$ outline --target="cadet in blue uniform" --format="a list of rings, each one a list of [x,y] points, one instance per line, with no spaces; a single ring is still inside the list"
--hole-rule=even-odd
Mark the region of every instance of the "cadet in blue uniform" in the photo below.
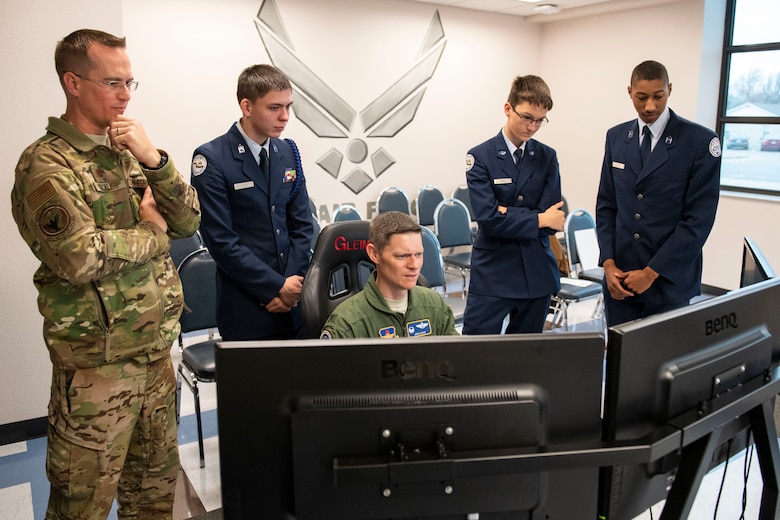
[[[269,65],[255,65],[244,70],[239,76],[237,94],[243,117],[228,132],[195,150],[192,165],[192,182],[201,199],[202,219],[201,230],[207,247],[218,265],[218,327],[223,338],[229,340],[284,339],[297,337],[302,322],[297,304],[300,298],[303,276],[308,268],[313,227],[305,181],[297,149],[291,141],[278,139],[288,122],[292,98],[291,82],[281,71]]]
[[[607,136],[596,210],[597,231],[600,250],[600,263],[604,266],[605,306],[609,326],[687,305],[693,296],[700,294],[702,268],[702,248],[714,222],[719,195],[721,146],[717,135],[707,128],[679,117],[666,106],[672,87],[665,67],[656,61],[645,61],[634,69],[628,91],[639,117],[610,129]]]
[[[470,150],[467,156],[466,175],[471,203],[479,226],[472,250],[469,292],[464,317],[463,334],[500,334],[504,316],[510,315],[506,333],[525,333],[542,332],[552,295],[560,289],[560,275],[556,259],[550,248],[550,236],[563,229],[565,217],[563,212],[558,161],[555,150],[531,138],[547,120],[546,116],[553,104],[548,86],[538,76],[521,76],[514,79],[504,110],[507,120],[501,132],[495,137]]]

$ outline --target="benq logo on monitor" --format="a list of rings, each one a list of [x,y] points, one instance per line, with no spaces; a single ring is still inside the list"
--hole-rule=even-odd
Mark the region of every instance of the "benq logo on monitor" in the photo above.
[[[716,318],[705,321],[705,335],[709,336],[713,334],[717,334],[729,329],[734,329],[738,328],[738,323],[736,313],[733,312]]]
[[[406,380],[423,379],[441,379],[449,381],[453,381],[457,379],[457,375],[454,363],[452,361],[441,359],[434,360],[381,360],[381,373],[383,379],[402,379]]]

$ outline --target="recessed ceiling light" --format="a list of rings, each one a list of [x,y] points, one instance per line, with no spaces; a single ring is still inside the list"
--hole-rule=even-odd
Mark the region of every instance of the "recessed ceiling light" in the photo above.
[[[518,2],[527,3],[536,3],[542,0],[517,0]]]
[[[555,14],[560,12],[560,8],[556,5],[552,4],[542,4],[535,7],[534,10],[539,13],[544,14]]]

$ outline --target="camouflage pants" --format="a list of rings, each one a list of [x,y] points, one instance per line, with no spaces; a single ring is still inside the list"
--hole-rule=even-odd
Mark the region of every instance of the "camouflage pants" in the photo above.
[[[49,410],[48,446],[46,467],[51,489],[46,520],[93,520],[106,518],[116,496],[119,519],[171,519],[174,494],[179,465],[176,416],[176,381],[171,359],[167,357],[152,363],[128,361],[87,369],[68,370],[54,369]]]

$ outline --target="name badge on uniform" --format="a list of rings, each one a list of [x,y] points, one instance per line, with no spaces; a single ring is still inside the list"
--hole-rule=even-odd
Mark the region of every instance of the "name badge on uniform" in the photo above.
[[[145,177],[132,177],[127,180],[131,188],[140,189],[144,189],[149,186],[148,181]]]
[[[432,335],[431,326],[429,319],[424,319],[416,321],[407,323],[407,331],[409,337],[423,336]]]
[[[513,181],[512,178],[497,178],[492,180],[495,185],[512,184]]]
[[[234,186],[234,190],[236,191],[240,190],[247,189],[254,187],[254,182],[252,181],[244,181],[246,182],[235,183]]]
[[[625,165],[626,164],[614,161],[612,163],[612,167],[618,169],[625,169]]]
[[[395,331],[395,327],[391,326],[390,327],[386,327],[379,330],[379,337],[382,338],[387,339],[396,338],[397,336]]]

